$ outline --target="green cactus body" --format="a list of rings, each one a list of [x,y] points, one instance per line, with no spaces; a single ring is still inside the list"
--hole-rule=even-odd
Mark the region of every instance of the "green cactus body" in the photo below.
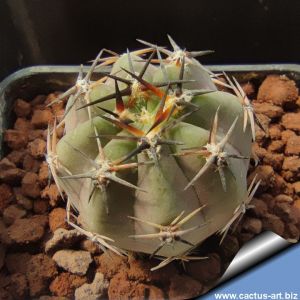
[[[64,120],[73,124],[57,145],[57,157],[61,166],[58,170],[57,184],[65,191],[72,205],[78,213],[81,226],[88,231],[111,239],[109,245],[125,250],[148,253],[166,257],[175,257],[188,253],[208,237],[224,228],[233,217],[236,210],[247,198],[246,178],[252,141],[249,124],[244,131],[244,107],[238,96],[218,91],[209,74],[195,59],[190,57],[192,52],[181,51],[179,56],[171,54],[158,65],[152,63],[154,52],[148,60],[140,57],[142,51],[126,54],[110,59],[115,61],[106,80],[91,84],[88,94],[84,94],[85,103],[80,102]],[[86,117],[71,120],[78,111]],[[160,51],[154,48],[153,52]]]

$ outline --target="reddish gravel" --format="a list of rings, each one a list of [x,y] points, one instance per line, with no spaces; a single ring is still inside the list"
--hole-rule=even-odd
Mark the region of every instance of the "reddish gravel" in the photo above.
[[[266,131],[257,128],[257,139],[253,146],[253,150],[259,159],[259,166],[250,168],[248,180],[250,182],[256,174],[262,182],[252,202],[254,207],[248,210],[235,232],[229,233],[219,248],[219,238],[213,237],[204,242],[203,249],[207,249],[203,255],[208,259],[185,263],[183,267],[179,262],[173,263],[158,271],[149,271],[159,262],[143,258],[144,256],[132,255],[121,257],[109,252],[103,254],[98,246],[67,226],[65,205],[53,181],[48,184],[48,168],[44,158],[46,143],[46,128],[56,115],[58,121],[64,113],[63,103],[59,103],[50,108],[45,108],[45,104],[51,103],[58,93],[36,96],[31,102],[23,99],[16,99],[14,106],[15,122],[13,129],[8,129],[4,135],[4,141],[11,151],[0,162],[0,240],[6,247],[0,250],[6,255],[0,268],[0,299],[29,299],[33,298],[42,300],[57,299],[76,299],[147,299],[178,299],[194,297],[209,290],[221,276],[236,253],[243,244],[265,230],[271,230],[288,239],[299,240],[300,230],[300,100],[296,83],[285,76],[269,75],[260,86],[255,82],[245,82],[242,86],[252,101],[255,111]],[[62,137],[63,127],[57,135]]]

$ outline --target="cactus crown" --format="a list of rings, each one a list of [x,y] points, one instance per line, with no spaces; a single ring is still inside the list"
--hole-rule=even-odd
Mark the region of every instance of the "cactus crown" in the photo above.
[[[108,248],[119,254],[125,254],[124,250],[147,253],[166,258],[158,267],[177,259],[200,259],[190,255],[191,251],[210,235],[219,232],[224,238],[230,226],[244,213],[258,185],[251,184],[247,193],[246,179],[252,139],[255,138],[254,123],[256,119],[249,101],[236,79],[223,74],[226,83],[200,64],[195,58],[207,54],[212,51],[187,51],[182,49],[169,37],[173,51],[140,40],[147,48],[119,55],[106,49],[101,50],[84,78],[82,68],[74,86],[57,98],[51,105],[68,98],[64,116],[48,131],[47,160],[54,179],[62,195],[67,194],[68,220],[70,224],[98,243],[103,250]],[[65,125],[65,136],[57,143],[56,128]],[[91,76],[96,71],[104,76],[99,80],[92,81]],[[230,89],[234,94],[219,91],[217,87]],[[110,72],[103,72],[104,66],[111,66]],[[71,206],[77,217],[70,214]]]

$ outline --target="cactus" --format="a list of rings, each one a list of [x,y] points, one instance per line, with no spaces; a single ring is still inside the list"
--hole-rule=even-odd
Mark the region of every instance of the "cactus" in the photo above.
[[[212,51],[184,51],[169,37],[173,51],[140,40],[148,48],[120,55],[108,50],[101,51],[84,77],[82,69],[75,85],[61,95],[50,105],[68,98],[64,117],[48,131],[47,158],[53,177],[62,195],[67,195],[68,219],[70,224],[98,243],[103,250],[109,249],[121,255],[128,251],[141,252],[165,258],[158,268],[176,259],[200,259],[189,254],[211,234],[219,233],[224,237],[232,224],[242,216],[258,186],[252,183],[248,192],[246,180],[252,141],[255,137],[254,124],[256,120],[251,104],[236,80],[224,74],[226,82],[200,64],[195,57],[207,54]],[[65,125],[65,134],[57,143],[56,128]],[[96,71],[104,76],[99,81],[92,81],[91,77]],[[230,93],[217,90],[220,85],[234,92]],[[111,66],[110,72],[105,72],[105,66]],[[108,56],[102,57],[106,51]]]

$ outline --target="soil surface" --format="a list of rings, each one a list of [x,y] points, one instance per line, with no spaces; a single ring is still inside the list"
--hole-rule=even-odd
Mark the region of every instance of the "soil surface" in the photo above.
[[[66,223],[66,213],[65,206],[54,183],[48,181],[48,168],[44,157],[46,145],[46,130],[48,123],[53,121],[55,114],[58,119],[63,115],[64,109],[63,104],[58,104],[51,108],[46,108],[46,104],[51,102],[58,94],[39,95],[33,99],[16,99],[14,106],[15,121],[13,127],[5,131],[4,139],[9,150],[0,163],[0,299],[108,299],[188,299],[207,292],[221,276],[241,246],[246,242],[263,231],[270,230],[293,242],[299,241],[300,232],[300,100],[296,83],[285,76],[270,75],[261,82],[245,82],[242,86],[251,100],[255,111],[265,131],[257,127],[257,139],[253,146],[253,151],[259,159],[259,165],[255,168],[253,160],[249,172],[249,183],[256,174],[262,182],[252,202],[254,207],[248,210],[235,231],[228,234],[221,246],[219,246],[220,236],[211,236],[199,249],[199,254],[209,258],[187,263],[174,262],[157,271],[151,272],[150,268],[159,263],[141,254],[131,254],[127,257],[120,257],[109,252],[103,253],[98,247],[75,230],[71,230]]]

